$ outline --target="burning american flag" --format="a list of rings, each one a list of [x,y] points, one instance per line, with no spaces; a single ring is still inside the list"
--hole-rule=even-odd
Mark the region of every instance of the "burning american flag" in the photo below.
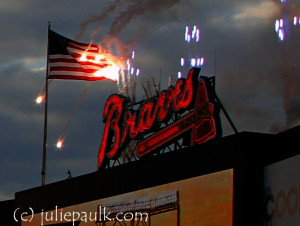
[[[94,44],[87,44],[78,42],[67,38],[49,29],[48,44],[49,68],[49,79],[62,79],[81,80],[94,81],[106,79],[117,81],[119,77],[119,71],[123,68],[123,64],[118,59],[108,52],[104,50],[100,47]]]

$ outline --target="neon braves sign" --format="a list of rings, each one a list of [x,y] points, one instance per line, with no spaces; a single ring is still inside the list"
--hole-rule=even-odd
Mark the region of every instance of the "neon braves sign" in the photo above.
[[[105,126],[102,140],[98,155],[98,168],[104,167],[108,159],[114,159],[119,157],[121,151],[130,139],[137,139],[140,141],[136,148],[136,155],[139,157],[149,154],[171,141],[191,131],[190,145],[200,144],[219,135],[221,130],[219,128],[219,109],[214,100],[214,91],[209,78],[201,76],[199,82],[198,77],[200,70],[199,68],[194,68],[189,71],[187,78],[177,80],[175,87],[171,86],[166,90],[161,91],[158,97],[145,101],[138,110],[127,109],[128,98],[122,95],[114,94],[109,97],[106,103],[103,114],[103,119]],[[162,128],[161,124],[169,121],[172,114],[179,114],[187,111],[190,111],[178,120]]]

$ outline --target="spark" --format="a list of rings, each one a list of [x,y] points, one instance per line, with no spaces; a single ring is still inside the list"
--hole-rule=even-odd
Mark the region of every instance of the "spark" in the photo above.
[[[275,23],[275,30],[277,33],[279,40],[282,41],[285,39],[284,23],[284,20],[282,19],[278,19],[280,20],[276,20]]]
[[[45,96],[44,98],[44,95],[39,95],[36,99],[36,103],[39,104],[41,104],[44,100]]]
[[[197,31],[198,30],[196,26],[194,25],[192,33],[192,39],[194,39]]]
[[[193,47],[192,49],[196,49],[195,46],[197,46],[200,40],[200,30],[195,24],[191,29],[189,26],[185,26],[185,42],[187,42],[190,50],[190,46],[194,46]],[[183,57],[180,58],[180,66],[184,68],[184,67],[188,66],[195,67],[195,66],[199,67],[204,65],[204,61],[205,61],[203,57],[198,57],[199,53],[196,52],[194,56],[194,54],[188,54],[192,56],[192,57],[185,58]],[[181,78],[182,76],[182,72],[178,72],[178,78]]]
[[[299,23],[300,25],[300,17],[295,16],[293,22],[294,26],[298,25]]]
[[[196,42],[199,42],[200,38],[200,31],[201,30],[197,29],[196,38]]]
[[[178,72],[178,78],[182,78],[182,73],[180,72]]]
[[[280,28],[278,32],[278,36],[281,41],[283,41],[285,37],[284,30]]]
[[[279,23],[280,28],[283,28],[284,22],[284,21],[285,20],[281,19],[280,18]]]
[[[132,59],[136,58],[135,57],[135,51],[132,51]]]
[[[61,139],[59,139],[56,144],[56,146],[59,150],[60,149],[63,147],[63,140]]]
[[[189,28],[190,27],[186,26],[185,37],[185,41],[188,41]]]
[[[126,63],[127,63],[127,70],[129,71],[131,66],[130,63],[129,58]]]
[[[204,63],[205,59],[203,58],[201,58],[200,65],[202,66]]]
[[[183,58],[181,58],[181,66],[184,66],[185,62],[185,59]]]
[[[136,71],[136,76],[139,76],[140,72],[140,70],[138,68]]]
[[[275,23],[275,31],[278,32],[279,28],[279,20],[276,20]]]
[[[300,25],[300,17],[298,16],[294,16],[288,15],[290,10],[289,11],[290,6],[288,6],[288,4],[286,0],[281,0],[282,6],[283,6],[282,8],[283,18],[275,20],[275,30],[280,41],[284,41],[289,35],[290,30],[290,26],[288,25],[292,24],[295,26]]]
[[[190,29],[187,25],[186,27],[185,34],[185,41],[189,43],[193,40],[196,40],[194,41],[199,42],[200,40],[200,28],[199,30],[195,24],[193,27],[192,34],[190,34]]]
[[[204,58],[198,58],[197,61],[197,66],[203,66],[204,62]]]
[[[191,60],[191,66],[193,66],[193,68],[196,64],[196,60],[197,59],[193,58]]]

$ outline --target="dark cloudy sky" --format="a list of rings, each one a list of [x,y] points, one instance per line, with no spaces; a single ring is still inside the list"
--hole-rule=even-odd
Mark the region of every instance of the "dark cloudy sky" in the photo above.
[[[143,79],[152,76],[159,80],[160,70],[162,88],[167,88],[169,74],[176,76],[180,66],[180,57],[192,57],[194,53],[206,59],[201,74],[213,77],[216,67],[216,90],[239,131],[270,132],[275,133],[300,124],[300,25],[293,27],[293,16],[300,16],[300,3],[295,0],[287,0],[285,7],[277,0],[183,0],[117,0],[111,1],[91,0],[87,1],[77,0],[25,0],[2,0],[0,7],[0,137],[0,200],[12,199],[15,192],[38,186],[41,182],[41,169],[44,107],[35,104],[34,99],[43,89],[45,81],[45,74],[48,21],[51,21],[52,29],[69,38],[88,43],[93,39],[94,43],[100,43],[108,37],[116,37],[129,51],[136,50],[135,66],[140,68]],[[67,169],[71,170],[73,176],[82,175],[97,170],[97,156],[103,128],[102,111],[105,101],[110,94],[117,91],[116,83],[105,81],[90,82],[53,80],[49,87],[48,134],[47,172],[46,184],[67,178]],[[85,99],[71,120],[66,133],[65,147],[61,151],[56,149],[55,144],[70,114],[83,94],[84,90],[88,90]],[[201,42],[192,48],[184,40],[185,25],[191,26],[196,25],[201,29]],[[275,19],[285,18],[286,40],[280,43],[274,28]],[[223,117],[224,136],[234,133]]]

